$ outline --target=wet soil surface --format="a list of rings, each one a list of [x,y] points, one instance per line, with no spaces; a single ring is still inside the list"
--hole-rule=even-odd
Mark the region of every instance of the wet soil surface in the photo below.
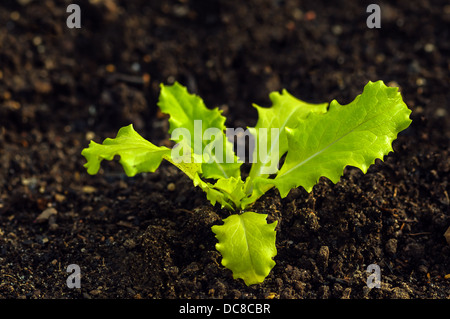
[[[381,1],[381,29],[369,29],[366,24],[368,2],[263,0],[239,1],[121,1],[117,0],[79,1],[82,12],[81,29],[69,29],[66,25],[68,1],[7,0],[0,3],[0,298],[283,298],[450,298],[450,247],[443,235],[450,225],[449,201],[450,75],[450,7],[447,1]],[[167,144],[167,119],[159,115],[156,106],[160,84],[177,80],[202,97],[209,107],[222,107],[229,127],[244,127],[256,124],[257,114],[251,103],[269,106],[268,92],[284,88],[301,99],[312,102],[338,100],[341,104],[351,102],[369,80],[380,80],[400,88],[405,101],[412,110],[413,123],[393,144],[395,152],[376,162],[365,175],[350,167],[337,185],[323,178],[310,194],[299,187],[282,200],[274,189],[253,206],[253,211],[269,214],[269,221],[278,220],[276,265],[264,283],[248,287],[220,265],[221,258],[214,246],[216,241],[210,228],[230,213],[211,206],[200,189],[194,189],[190,180],[170,165],[163,164],[156,173],[127,178],[117,162],[105,163],[99,175],[89,177],[82,165],[86,162],[80,154],[91,138],[98,142],[115,135],[119,127],[133,123],[136,130],[156,144]],[[68,289],[66,268],[75,263],[81,269],[81,288]],[[381,270],[381,287],[369,289],[366,268],[375,263]]]

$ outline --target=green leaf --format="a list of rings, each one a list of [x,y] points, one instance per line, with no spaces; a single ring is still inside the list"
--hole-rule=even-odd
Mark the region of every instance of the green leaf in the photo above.
[[[292,96],[287,90],[283,89],[281,93],[277,92],[270,93],[269,97],[272,103],[270,108],[261,107],[255,104],[254,105],[258,112],[258,121],[255,127],[249,129],[255,138],[255,148],[253,152],[253,156],[254,162],[251,167],[249,175],[245,182],[245,190],[249,197],[243,199],[241,207],[244,208],[253,203],[263,194],[274,186],[267,184],[258,184],[257,177],[267,177],[271,174],[277,173],[280,159],[288,150],[288,145],[286,127],[295,127],[311,113],[327,113],[328,103],[313,104],[305,102]],[[258,189],[254,189],[255,184],[259,185]],[[265,134],[260,134],[265,132],[260,129],[266,129]],[[275,135],[271,134],[273,128]],[[260,150],[264,147],[264,151]]]
[[[195,186],[199,186],[207,195],[207,198],[214,206],[217,202],[221,204],[221,208],[225,208],[232,211],[239,210],[241,207],[241,201],[245,194],[243,190],[244,183],[241,178],[229,177],[231,178],[221,178],[214,184],[207,182],[203,181],[197,174],[193,180]]]
[[[251,180],[259,176],[264,177],[277,172],[273,171],[267,174],[265,171],[271,171],[270,166],[274,165],[278,165],[280,159],[288,150],[287,135],[285,129],[287,127],[296,127],[300,120],[304,119],[311,113],[325,113],[327,110],[328,103],[314,104],[305,102],[294,97],[285,90],[282,90],[281,94],[277,92],[270,93],[269,97],[272,103],[270,108],[261,107],[255,104],[254,105],[258,112],[258,122],[254,128],[249,128],[255,138],[257,147],[253,150],[253,157],[254,161],[249,174],[248,184],[251,189]],[[262,129],[267,130],[265,133]]]
[[[226,218],[223,225],[216,225],[212,227],[212,231],[216,234],[218,241],[216,248],[222,255],[222,265],[233,271],[233,277],[243,279],[246,285],[249,285],[261,283],[269,273],[275,264],[273,258],[277,253],[275,244],[276,234],[275,228],[278,222],[276,221],[268,225],[266,221],[267,215],[251,212],[247,212],[240,215],[236,214]]]
[[[362,94],[356,97],[354,101],[347,105],[340,105],[335,99],[331,102],[328,112],[323,114],[312,113],[295,127],[286,127],[289,150],[283,165],[274,179],[260,178],[255,181],[255,187],[263,190],[269,186],[277,187],[282,197],[286,197],[290,189],[301,186],[310,192],[321,176],[329,178],[332,182],[337,183],[347,165],[359,168],[365,173],[369,167],[377,158],[381,159],[392,151],[392,141],[396,139],[399,132],[407,128],[411,122],[409,116],[411,112],[403,101],[397,88],[388,87],[381,81],[370,82],[366,85]]]
[[[97,173],[103,160],[113,160],[114,156],[120,155],[120,162],[124,169],[125,173],[129,176],[133,176],[141,172],[154,172],[160,165],[162,159],[170,155],[171,150],[163,146],[159,147],[146,140],[135,131],[132,125],[130,125],[120,129],[115,139],[108,138],[101,144],[91,141],[88,148],[83,149],[81,154],[86,158],[87,162],[84,166],[89,174],[93,175]]]
[[[228,141],[224,132],[226,128],[224,124],[226,119],[221,115],[221,111],[217,108],[213,109],[208,109],[201,98],[196,95],[189,93],[185,87],[176,82],[172,86],[167,86],[162,84],[158,105],[162,112],[170,115],[169,122],[170,126],[169,133],[172,134],[172,139],[177,143],[183,140],[179,137],[173,136],[174,130],[179,129],[186,130],[190,136],[190,141],[185,141],[196,155],[207,155],[202,160],[202,174],[205,178],[240,177],[240,167],[242,163],[238,161],[233,149],[233,144]],[[209,129],[218,129],[219,136],[213,138],[205,135],[212,130],[206,131]]]

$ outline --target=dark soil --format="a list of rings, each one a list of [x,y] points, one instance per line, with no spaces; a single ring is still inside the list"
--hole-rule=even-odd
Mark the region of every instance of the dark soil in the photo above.
[[[443,235],[450,224],[449,202],[450,76],[450,6],[447,1],[378,1],[382,10],[381,29],[369,29],[366,24],[368,2],[351,1],[227,0],[104,1],[8,0],[0,2],[0,298],[281,298],[450,298],[450,247]],[[240,280],[234,280],[230,271],[222,267],[211,228],[230,213],[211,206],[200,189],[193,188],[190,179],[166,163],[155,173],[126,178],[118,162],[105,163],[99,175],[89,176],[83,167],[85,160],[80,154],[91,138],[98,142],[107,137],[114,137],[120,127],[133,123],[136,130],[156,144],[168,143],[167,119],[159,115],[156,106],[160,84],[177,81],[203,97],[207,105],[223,107],[230,127],[254,126],[257,114],[251,103],[269,106],[268,92],[285,88],[297,97],[314,103],[333,100],[348,104],[371,79],[399,86],[406,104],[412,109],[413,124],[394,141],[394,152],[371,167],[367,174],[349,167],[337,185],[323,178],[310,194],[299,188],[281,200],[277,191],[271,191],[252,207],[255,212],[268,213],[270,221],[278,220],[276,265],[263,284],[248,287]],[[66,6],[72,2],[81,4],[82,29],[66,28]],[[66,287],[67,265],[78,264],[81,269],[81,289]],[[366,284],[369,264],[380,265],[382,287],[370,289]],[[50,207],[55,209],[47,216],[39,215]]]

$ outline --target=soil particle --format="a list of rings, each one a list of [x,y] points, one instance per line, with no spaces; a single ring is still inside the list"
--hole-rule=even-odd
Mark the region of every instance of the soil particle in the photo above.
[[[397,246],[398,242],[397,239],[393,238],[391,238],[386,242],[385,249],[386,253],[390,255],[390,256],[394,256],[396,254],[397,250]]]
[[[329,255],[329,247],[327,246],[321,246],[318,253],[317,260],[318,264],[324,269],[326,269],[328,265]]]
[[[449,227],[444,234],[444,236],[448,244],[450,245],[450,227]]]

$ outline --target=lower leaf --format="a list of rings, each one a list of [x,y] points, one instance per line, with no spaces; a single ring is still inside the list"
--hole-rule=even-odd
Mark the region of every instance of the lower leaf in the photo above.
[[[278,222],[276,221],[268,225],[266,221],[267,215],[250,212],[232,215],[226,218],[223,225],[216,225],[212,227],[212,231],[216,234],[218,241],[216,248],[222,255],[222,265],[231,270],[235,279],[239,278],[244,280],[247,286],[263,282],[271,270],[275,265],[273,258],[277,253],[275,244],[276,236],[275,228]]]

